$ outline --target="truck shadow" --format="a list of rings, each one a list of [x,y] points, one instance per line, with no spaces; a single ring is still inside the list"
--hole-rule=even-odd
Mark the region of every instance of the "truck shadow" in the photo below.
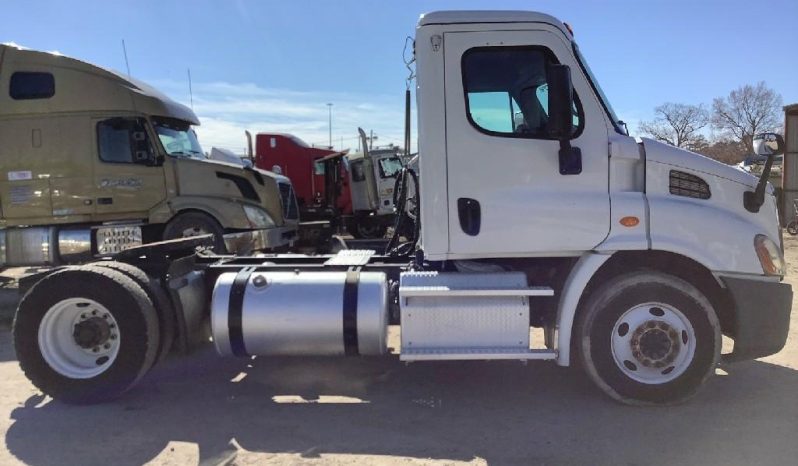
[[[472,363],[422,363],[406,366],[394,359],[219,359],[209,350],[189,358],[167,361],[122,399],[106,405],[75,407],[33,396],[12,412],[13,423],[4,438],[9,451],[23,462],[34,465],[93,464],[138,465],[159,456],[171,441],[196,443],[202,464],[227,464],[236,453],[232,440],[249,452],[296,453],[306,458],[332,453],[363,454],[469,461],[481,457],[491,464],[576,463],[724,463],[755,462],[763,464],[788,463],[798,454],[798,406],[795,402],[798,373],[793,369],[761,362],[742,363],[727,369],[727,375],[712,378],[696,398],[682,406],[663,408],[636,408],[619,405],[605,398],[579,370],[559,368],[547,363],[530,363],[528,368],[512,362]]]

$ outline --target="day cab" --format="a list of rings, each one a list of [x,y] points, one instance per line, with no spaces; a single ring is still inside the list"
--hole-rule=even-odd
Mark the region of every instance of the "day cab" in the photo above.
[[[401,361],[536,360],[584,368],[592,382],[610,397],[628,404],[670,404],[690,399],[721,363],[757,358],[780,352],[787,339],[792,303],[791,285],[783,283],[785,268],[775,197],[767,180],[773,161],[784,150],[784,140],[773,132],[755,137],[756,152],[769,158],[760,178],[699,155],[655,141],[629,137],[563,22],[542,13],[506,11],[453,11],[422,15],[414,42],[417,82],[419,173],[404,167],[398,175],[398,221],[414,223],[403,235],[395,232],[384,255],[367,250],[344,250],[329,256],[282,255],[237,257],[199,255],[188,247],[181,258],[169,257],[171,306],[135,304],[153,282],[138,286],[106,268],[151,270],[164,260],[156,248],[143,246],[132,256],[117,256],[127,264],[96,263],[36,278],[18,310],[14,331],[20,365],[39,388],[57,398],[75,402],[97,401],[119,395],[151,367],[149,357],[159,351],[158,321],[172,308],[198,322],[209,321],[214,346],[222,356],[312,355],[345,356],[397,354]],[[101,292],[73,289],[79,281],[106,285],[128,301],[120,304]],[[127,348],[108,337],[111,320]],[[732,338],[734,347],[722,355],[722,335]],[[397,341],[389,342],[388,325],[399,325]],[[178,329],[178,335],[204,335],[187,327]],[[95,317],[83,310],[87,307],[101,309]]]
[[[0,44],[0,242],[3,254],[0,265],[54,264],[85,261],[97,255],[107,255],[141,243],[208,233],[214,234],[216,251],[240,252],[287,247],[294,238],[298,216],[289,179],[264,171],[207,160],[192,128],[200,123],[193,111],[139,81],[72,58]]]

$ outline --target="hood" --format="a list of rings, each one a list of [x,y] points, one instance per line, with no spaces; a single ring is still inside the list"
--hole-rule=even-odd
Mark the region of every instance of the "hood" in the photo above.
[[[217,197],[245,203],[256,203],[265,208],[278,225],[282,225],[282,203],[277,181],[284,178],[267,171],[253,169],[230,163],[214,160],[202,160],[187,158],[174,159],[178,180],[180,194],[186,196],[196,196]]]
[[[725,164],[699,154],[648,138],[640,138],[640,142],[644,147],[647,161],[652,161],[714,176],[755,188],[758,181],[757,177],[736,167]]]

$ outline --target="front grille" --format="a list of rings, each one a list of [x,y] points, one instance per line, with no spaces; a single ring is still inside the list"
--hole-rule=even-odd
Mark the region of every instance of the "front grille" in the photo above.
[[[698,176],[675,170],[671,170],[669,176],[670,183],[669,188],[670,193],[674,195],[702,199],[709,199],[711,195],[710,189],[708,183]]]
[[[289,183],[278,183],[281,197],[283,211],[285,219],[294,220],[299,218],[297,200],[292,185]]]

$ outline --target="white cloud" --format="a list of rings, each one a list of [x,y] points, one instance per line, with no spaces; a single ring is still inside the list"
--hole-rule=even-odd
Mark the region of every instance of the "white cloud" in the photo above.
[[[193,107],[201,122],[197,130],[202,146],[209,151],[212,146],[227,148],[243,154],[246,145],[243,131],[258,132],[281,132],[294,134],[310,144],[328,145],[328,102],[332,102],[332,142],[336,149],[357,147],[357,127],[363,127],[367,132],[373,130],[378,136],[379,145],[402,144],[404,131],[404,96],[401,92],[396,95],[374,95],[347,93],[304,92],[287,89],[265,88],[252,83],[211,82],[207,83],[193,83]],[[152,84],[173,98],[190,106],[190,97],[187,83],[153,80]]]

